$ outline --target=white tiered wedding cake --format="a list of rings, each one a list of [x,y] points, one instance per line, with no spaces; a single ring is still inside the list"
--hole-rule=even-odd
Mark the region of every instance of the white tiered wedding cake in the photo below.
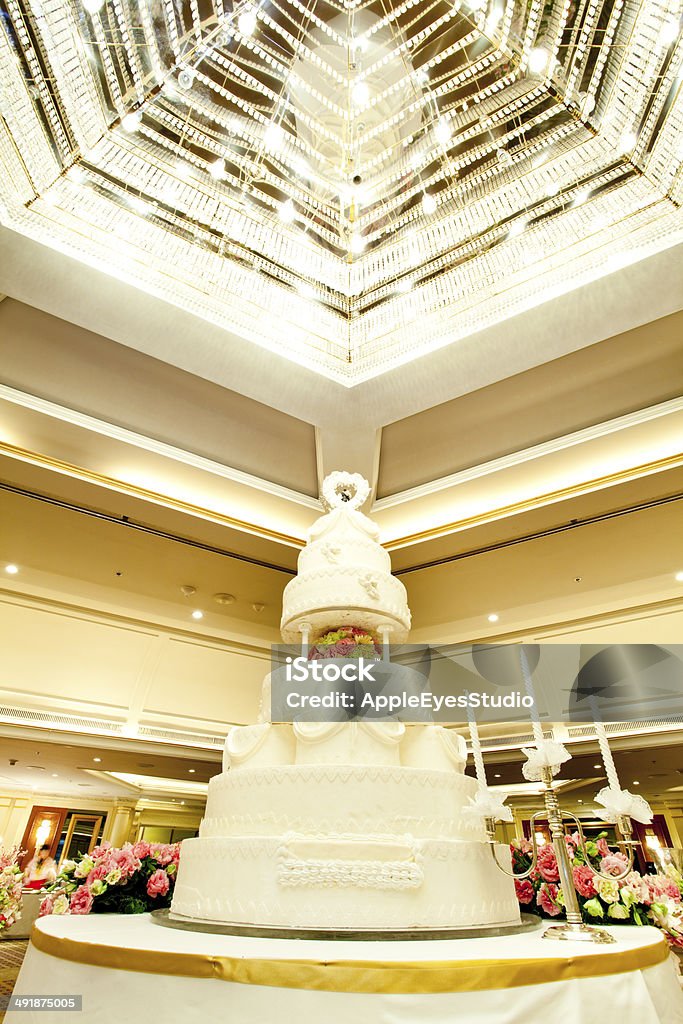
[[[396,721],[269,723],[270,690],[266,679],[259,724],[234,728],[227,737],[222,774],[212,779],[199,838],[184,840],[171,915],[195,920],[268,926],[371,929],[452,928],[517,923],[519,911],[512,880],[495,866],[480,817],[468,812],[479,785],[463,773],[467,755],[464,739],[453,731],[431,725],[406,726]],[[334,474],[325,481],[323,497],[329,511],[314,524],[299,559],[297,577],[288,584],[283,599],[282,635],[288,643],[309,632],[312,640],[334,626],[350,624],[404,641],[411,623],[404,586],[391,574],[389,556],[379,544],[377,527],[358,510],[367,497],[367,483],[357,476]]]

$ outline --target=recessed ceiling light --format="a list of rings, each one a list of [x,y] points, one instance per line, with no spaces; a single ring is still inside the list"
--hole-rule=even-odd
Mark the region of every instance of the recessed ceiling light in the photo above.
[[[193,611],[192,611],[191,615],[194,620],[200,620],[202,619],[204,614],[201,610],[197,609]]]
[[[5,572],[11,575],[16,575],[19,571],[19,567],[15,564],[11,563],[5,566]]]
[[[675,580],[679,582],[683,582],[683,571],[680,571],[675,574]]]
[[[257,15],[255,9],[250,7],[243,11],[238,18],[237,24],[240,34],[246,37],[252,36],[257,26]]]
[[[290,223],[294,220],[296,212],[293,200],[290,198],[279,204],[278,212],[280,219],[285,223]]]
[[[501,774],[494,774],[494,778],[501,778]]]
[[[640,782],[637,780],[633,780],[633,785],[640,785]]]
[[[583,803],[583,801],[580,797],[577,801],[577,803]]]
[[[637,135],[632,131],[626,131],[621,136],[619,142],[619,151],[622,155],[631,152],[635,147],[637,143]]]
[[[494,623],[499,621],[499,615],[495,613],[492,613],[487,616],[489,622]]]
[[[367,103],[370,97],[370,91],[367,82],[361,80],[356,82],[353,86],[351,92],[351,97],[354,105],[361,106]]]
[[[550,55],[546,49],[542,47],[533,47],[529,54],[528,63],[529,70],[533,73],[542,73],[547,67]]]
[[[423,212],[428,215],[433,214],[437,208],[437,201],[433,194],[424,191],[422,198],[422,204]]]
[[[51,777],[54,778],[59,778],[58,773],[52,773]]]
[[[102,759],[100,757],[96,756],[97,757],[93,757],[93,761],[96,763],[101,763]]]
[[[274,151],[280,150],[283,144],[284,138],[284,132],[281,125],[271,122],[266,128],[264,134],[264,141],[267,147]]]
[[[603,766],[600,764],[595,764],[594,763],[593,768],[598,769],[602,769]]]
[[[363,237],[359,232],[354,232],[351,237],[350,242],[350,251],[355,254],[361,253],[364,249],[366,245],[365,239]]]
[[[126,114],[121,121],[121,125],[125,131],[135,132],[139,126],[142,119],[142,115],[140,111],[137,111]]]
[[[434,129],[434,134],[437,141],[442,144],[446,143],[451,139],[452,132],[450,124],[445,119],[441,118],[436,122]]]
[[[193,768],[191,768],[187,771],[191,774],[193,774],[197,771]]]
[[[186,801],[182,800],[180,802],[181,805],[184,805]]]

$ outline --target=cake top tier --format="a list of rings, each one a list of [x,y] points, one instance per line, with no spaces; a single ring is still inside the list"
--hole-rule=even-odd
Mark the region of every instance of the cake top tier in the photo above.
[[[282,635],[285,642],[296,642],[304,629],[313,640],[318,634],[342,625],[355,625],[367,630],[388,630],[395,642],[404,642],[410,625],[410,615],[404,586],[391,573],[391,558],[379,542],[380,530],[361,510],[370,493],[369,484],[358,474],[334,472],[325,479],[322,490],[322,502],[326,512],[310,527],[306,545],[299,555],[297,577],[286,586],[283,598]]]

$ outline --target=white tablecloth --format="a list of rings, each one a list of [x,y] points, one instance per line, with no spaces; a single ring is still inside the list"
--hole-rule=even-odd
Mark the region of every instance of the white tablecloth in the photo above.
[[[551,1020],[613,1022],[617,1024],[683,1024],[683,999],[671,959],[662,960],[661,934],[653,928],[612,927],[617,945],[544,941],[541,930],[509,937],[409,942],[331,942],[231,937],[166,929],[152,923],[146,915],[131,917],[98,915],[86,917],[48,917],[38,921],[15,991],[23,995],[83,995],[83,1013],[18,1011],[7,1013],[6,1024],[143,1024],[153,1021],[183,1024],[231,1021],[241,1024],[322,1024],[528,1024]],[[494,987],[505,977],[512,987]],[[563,980],[541,980],[553,975]]]

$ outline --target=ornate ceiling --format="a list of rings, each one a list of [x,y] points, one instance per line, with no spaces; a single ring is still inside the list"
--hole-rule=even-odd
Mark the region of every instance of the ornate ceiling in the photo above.
[[[233,6],[220,0],[0,0],[0,217],[10,227],[125,280],[342,383],[353,385],[682,239],[683,103],[680,9],[675,0],[462,0],[357,0],[246,0]]]

